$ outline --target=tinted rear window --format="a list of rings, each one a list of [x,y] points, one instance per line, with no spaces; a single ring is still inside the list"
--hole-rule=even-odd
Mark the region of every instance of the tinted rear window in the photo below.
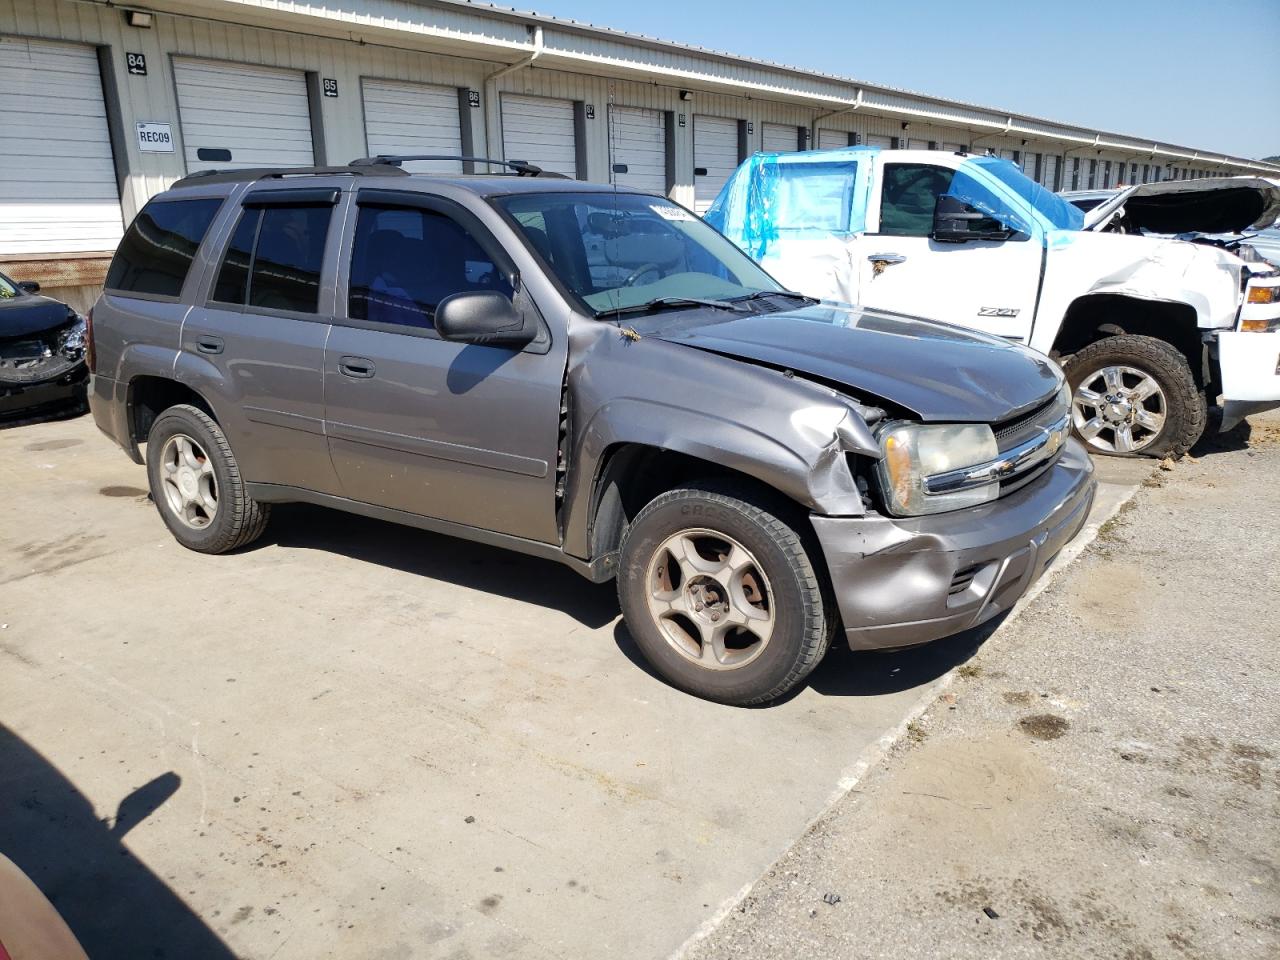
[[[261,209],[248,209],[243,212],[230,241],[219,272],[212,297],[216,301],[235,304],[244,304],[253,247],[261,214]]]
[[[317,312],[320,280],[326,237],[333,206],[317,206],[269,208],[264,209],[252,266],[249,302],[251,306],[308,313]]]
[[[325,204],[281,207],[246,208],[232,236],[221,264],[211,299],[220,302],[293,312],[316,313],[326,239],[333,207]]]
[[[105,284],[106,288],[125,292],[175,297],[179,295],[194,257],[212,221],[223,202],[221,198],[151,201],[137,216],[125,234],[110,267]]]

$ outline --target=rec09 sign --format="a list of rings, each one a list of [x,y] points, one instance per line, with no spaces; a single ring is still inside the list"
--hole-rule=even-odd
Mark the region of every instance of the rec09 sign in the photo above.
[[[170,124],[166,123],[138,121],[136,125],[136,132],[138,147],[141,152],[149,152],[170,153],[174,152],[174,146]]]

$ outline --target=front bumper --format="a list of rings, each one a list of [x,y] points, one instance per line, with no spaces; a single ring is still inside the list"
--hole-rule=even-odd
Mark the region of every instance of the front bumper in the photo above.
[[[1057,464],[1030,485],[989,504],[950,513],[905,519],[876,516],[847,518],[812,516],[812,521],[824,554],[848,641],[852,650],[906,647],[938,639],[978,625],[1013,606],[1085,524],[1096,488],[1092,463],[1081,444],[1071,438]]]
[[[82,362],[54,378],[32,382],[16,382],[0,377],[0,418],[9,418],[34,414],[46,409],[84,402],[88,375],[87,367]]]
[[[1228,430],[1249,415],[1280,407],[1280,332],[1254,332],[1224,331],[1217,336],[1217,352],[1222,384],[1223,410],[1222,430]]]

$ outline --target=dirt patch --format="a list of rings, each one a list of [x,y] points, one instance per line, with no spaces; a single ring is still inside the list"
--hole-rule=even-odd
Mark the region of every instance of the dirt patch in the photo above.
[[[1005,691],[1001,696],[1005,703],[1011,705],[1020,705],[1024,706],[1032,703],[1034,699],[1034,695],[1029,691]]]
[[[1022,718],[1018,724],[1019,728],[1028,735],[1038,740],[1055,740],[1063,736],[1070,728],[1070,723],[1063,717],[1052,714],[1037,714]]]
[[[1151,595],[1154,586],[1147,572],[1127,560],[1112,560],[1110,551],[1102,547],[1100,554],[1079,571],[1076,611],[1085,625],[1098,630],[1114,630],[1117,623],[1142,622],[1149,616],[1152,604]],[[1119,534],[1113,536],[1112,546],[1119,542]]]

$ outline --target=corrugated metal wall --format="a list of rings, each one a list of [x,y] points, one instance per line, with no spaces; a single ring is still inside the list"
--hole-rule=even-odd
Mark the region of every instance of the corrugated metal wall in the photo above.
[[[991,109],[867,89],[855,108],[848,82],[672,46],[657,47],[623,37],[549,27],[538,62],[489,82],[485,80],[513,59],[533,52],[533,28],[499,12],[426,6],[409,0],[385,0],[363,6],[350,2],[240,0],[236,6],[209,0],[207,17],[157,13],[151,29],[128,28],[120,8],[65,0],[0,0],[0,34],[88,43],[104,51],[105,89],[115,104],[117,166],[123,170],[123,218],[129,221],[147,198],[187,172],[173,69],[174,58],[190,58],[297,70],[308,77],[317,158],[342,163],[367,152],[362,82],[379,80],[423,83],[473,94],[474,105],[460,109],[463,138],[478,154],[501,155],[499,97],[505,93],[557,98],[577,104],[583,137],[575,158],[579,177],[607,182],[610,162],[608,122],[610,105],[658,110],[669,116],[674,199],[693,206],[693,114],[743,121],[749,150],[761,149],[765,124],[857,134],[859,142],[919,142],[939,148],[1005,151],[1082,159],[1081,188],[1091,161],[1112,161],[1113,183],[1132,178],[1134,162],[1145,165],[1151,178],[1205,174],[1208,164],[1179,162],[1171,169],[1136,146],[1118,150],[1073,128],[1037,121],[999,117]],[[138,121],[169,123],[178,142],[172,154],[139,152],[133,127]],[[335,35],[357,25],[389,45],[319,35],[327,22]],[[124,59],[129,52],[146,56],[147,76],[130,75]],[[248,18],[250,14],[275,26],[254,26],[211,19],[215,15]],[[333,81],[337,96],[319,96],[319,78]],[[397,49],[391,42],[431,45],[433,52]],[[630,71],[637,79],[602,77],[604,71]],[[1066,164],[1061,188],[1070,189],[1072,164]],[[1071,138],[1038,140],[1034,134]]]

